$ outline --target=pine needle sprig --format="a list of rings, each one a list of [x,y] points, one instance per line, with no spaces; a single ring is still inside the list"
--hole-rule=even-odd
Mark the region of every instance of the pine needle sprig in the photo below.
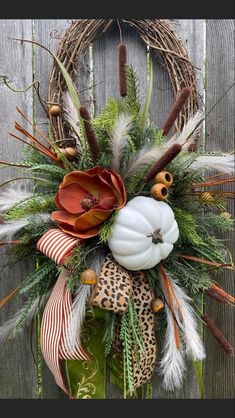
[[[57,267],[55,263],[50,260],[51,261],[49,261],[43,265],[39,266],[39,268],[33,271],[23,282],[20,287],[19,292],[21,294],[26,292],[39,285],[43,282],[43,285],[50,282],[50,281],[54,279],[57,274]]]
[[[140,109],[139,94],[139,83],[138,78],[136,72],[132,66],[126,64],[125,66],[126,82],[127,90],[127,94],[125,98],[123,100],[123,104],[125,111],[131,115],[136,116],[138,113]]]
[[[128,319],[130,327],[132,338],[133,339],[134,351],[139,354],[143,351],[143,337],[141,329],[139,325],[139,322],[133,299],[131,299],[128,305]]]
[[[124,366],[124,375],[126,379],[125,385],[132,394],[134,391],[133,367],[132,348],[132,341],[130,333],[129,324],[129,322],[126,314],[123,314],[121,319],[120,334],[120,338],[122,342],[123,346]]]
[[[8,220],[19,219],[25,216],[32,215],[36,213],[45,212],[51,212],[55,209],[54,196],[53,194],[34,194],[32,197],[28,198],[16,205],[6,213],[5,218],[6,219]]]
[[[115,313],[111,311],[109,312],[107,312],[106,319],[107,317],[106,324],[106,328],[102,343],[104,344],[105,350],[105,356],[107,357],[110,353],[113,343],[115,330],[115,326],[117,318]]]

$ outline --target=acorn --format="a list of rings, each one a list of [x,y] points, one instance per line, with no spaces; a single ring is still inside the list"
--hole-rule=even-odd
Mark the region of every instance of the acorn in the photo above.
[[[61,112],[61,106],[59,105],[52,105],[49,110],[49,114],[54,117],[56,117],[60,116]]]
[[[166,185],[164,186],[170,187],[172,185],[173,181],[173,177],[169,172],[165,171],[161,171],[155,176],[154,181],[157,183],[162,183]]]
[[[219,215],[222,217],[226,219],[230,219],[232,215],[231,213],[227,212],[223,212]]]
[[[161,183],[157,183],[153,185],[151,189],[151,195],[154,199],[159,200],[165,200],[167,198],[168,194],[168,188],[165,184]]]
[[[65,149],[63,148],[59,148],[59,152],[57,154],[57,160],[60,161],[61,160],[61,156],[62,154],[66,157]]]
[[[91,269],[87,269],[83,271],[80,276],[80,282],[85,285],[95,285],[97,282],[97,275],[95,271]]]
[[[150,306],[153,312],[156,313],[157,313],[164,309],[164,305],[163,301],[159,298],[156,298],[152,300]]]
[[[70,147],[66,147],[65,150],[65,154],[66,158],[70,161],[74,161],[78,155],[78,152],[76,148]]]

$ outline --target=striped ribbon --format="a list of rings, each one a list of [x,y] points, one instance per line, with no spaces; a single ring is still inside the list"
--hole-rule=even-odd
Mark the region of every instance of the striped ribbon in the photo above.
[[[60,367],[60,359],[70,360],[68,359],[79,360],[91,360],[91,358],[87,352],[78,343],[73,351],[66,343],[66,339],[65,339],[69,316],[71,312],[72,302],[71,292],[67,291],[66,284],[68,278],[68,274],[66,271],[62,271],[59,276],[44,310],[42,318],[41,329],[41,348],[43,356],[48,367],[52,373],[58,386],[68,395],[70,395],[64,383]]]
[[[79,240],[76,238],[70,236],[60,230],[56,228],[52,228],[42,235],[42,236],[37,243],[37,249],[50,258],[58,265],[62,265],[65,259],[71,252],[74,247],[78,244]]]

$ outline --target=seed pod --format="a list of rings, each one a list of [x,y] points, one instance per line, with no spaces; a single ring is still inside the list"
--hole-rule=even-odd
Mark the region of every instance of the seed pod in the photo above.
[[[164,309],[164,305],[163,301],[159,298],[156,298],[151,301],[151,305],[150,306],[153,312],[156,313],[157,313]]]
[[[222,212],[220,216],[226,219],[230,219],[232,215],[231,213],[227,212]]]
[[[52,105],[49,110],[49,114],[54,117],[56,117],[60,116],[61,112],[61,106],[59,105]]]
[[[156,175],[162,171],[181,151],[182,150],[182,146],[177,143],[170,146],[154,165],[146,176],[144,180],[146,184],[152,181]]]
[[[64,155],[66,157],[65,149],[63,148],[59,148],[59,152],[57,154],[57,161],[61,161],[61,156]]]
[[[172,185],[173,181],[173,177],[169,172],[165,171],[162,171],[156,175],[154,179],[155,182],[158,183],[162,183],[169,187]]]
[[[78,155],[78,151],[75,148],[71,147],[66,147],[65,150],[65,154],[66,158],[70,161],[74,161]]]
[[[87,269],[83,271],[80,276],[80,282],[85,285],[95,285],[97,281],[97,275],[95,271],[91,269]]]
[[[166,199],[168,195],[168,189],[166,185],[162,183],[157,183],[153,185],[151,189],[151,196],[156,200],[161,200],[161,201]]]

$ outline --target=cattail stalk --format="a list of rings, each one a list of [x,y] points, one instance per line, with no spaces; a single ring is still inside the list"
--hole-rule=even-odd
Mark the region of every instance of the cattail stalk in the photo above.
[[[224,336],[222,333],[210,318],[205,314],[203,316],[202,314],[202,319],[205,323],[207,325],[208,329],[227,354],[234,356],[234,349],[229,342]]]
[[[126,72],[126,68],[125,68],[127,61],[127,54],[126,45],[122,43],[120,43],[118,47],[119,59],[119,86],[120,94],[123,98],[124,97],[127,95],[127,87]]]
[[[229,294],[219,287],[212,283],[210,287],[210,288],[205,291],[205,294],[215,300],[223,304],[235,304],[235,298],[231,295]]]
[[[228,177],[227,179],[217,180],[207,182],[197,183],[193,184],[192,187],[196,188],[203,187],[207,187],[220,185],[227,184],[235,182],[235,177]]]
[[[79,110],[80,110],[80,114],[84,122],[84,126],[86,134],[87,140],[90,150],[94,162],[96,162],[99,156],[99,149],[98,145],[92,126],[90,122],[90,116],[88,110],[86,106],[81,106]]]
[[[155,164],[147,175],[144,180],[145,183],[148,183],[152,181],[156,175],[164,169],[182,150],[182,146],[179,144],[173,144],[173,145],[169,147],[169,148]]]
[[[189,96],[191,90],[187,87],[184,87],[179,94],[178,98],[176,100],[171,111],[168,116],[163,126],[163,135],[165,135],[166,136],[170,131],[180,112]]]

